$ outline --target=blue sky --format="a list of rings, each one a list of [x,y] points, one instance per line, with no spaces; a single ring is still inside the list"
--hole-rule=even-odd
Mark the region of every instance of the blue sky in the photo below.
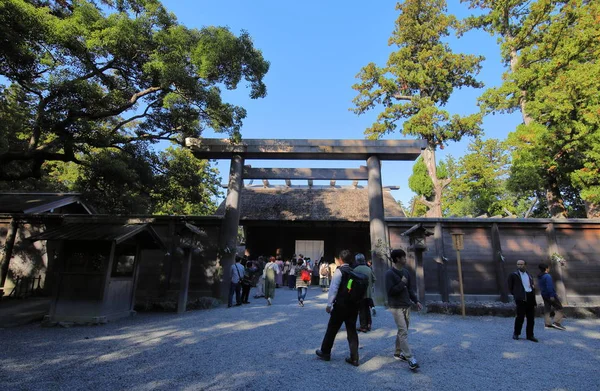
[[[248,98],[248,90],[242,81],[237,91],[224,91],[224,99],[230,103],[242,106],[248,111],[242,130],[243,138],[326,139],[363,139],[365,129],[372,124],[378,112],[374,110],[366,115],[358,116],[349,110],[356,93],[351,87],[356,81],[355,76],[369,61],[384,66],[389,54],[396,48],[387,46],[398,13],[395,9],[396,1],[385,0],[369,1],[320,1],[308,0],[301,2],[255,0],[202,1],[196,0],[163,0],[163,4],[186,26],[199,28],[210,25],[228,26],[234,34],[246,29],[252,37],[255,45],[272,65],[265,79],[268,95],[265,99],[252,100]],[[499,85],[503,71],[496,39],[483,32],[470,32],[460,39],[449,39],[453,51],[483,55],[487,58],[479,77],[487,87]],[[412,171],[413,162],[384,162],[382,168],[383,184],[400,186],[400,190],[392,191],[393,196],[407,205],[413,194],[408,187],[408,178]],[[484,120],[485,138],[505,138],[521,121],[520,115],[491,115]],[[325,162],[252,160],[245,163],[256,167],[356,167],[367,164],[361,161]],[[457,90],[446,108],[452,113],[465,114],[477,111],[476,100],[483,90]],[[469,140],[453,143],[437,154],[438,160],[449,154],[459,157],[465,153]],[[457,1],[449,0],[449,11],[461,18],[472,12]],[[228,161],[218,161],[218,167],[225,183],[229,167]],[[397,133],[385,137],[392,139],[404,138]],[[206,132],[203,137],[224,137]],[[294,181],[295,186],[307,183]]]

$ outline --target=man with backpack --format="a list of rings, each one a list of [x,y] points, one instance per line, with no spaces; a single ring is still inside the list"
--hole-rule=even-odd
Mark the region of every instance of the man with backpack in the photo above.
[[[325,361],[329,361],[331,357],[331,351],[337,334],[343,322],[346,328],[350,352],[350,356],[345,359],[346,362],[354,366],[359,366],[358,344],[359,346],[358,334],[356,328],[359,306],[359,302],[363,295],[368,283],[365,276],[355,274],[350,266],[353,259],[351,252],[348,250],[342,250],[336,260],[338,267],[332,277],[328,297],[328,303],[325,311],[331,315],[328,324],[320,349],[316,350],[316,355],[321,359]]]
[[[371,303],[373,302],[371,293],[373,284],[376,280],[374,273],[371,268],[366,265],[365,256],[361,253],[357,253],[355,256],[356,265],[353,272],[364,274],[368,279],[368,286],[364,296],[359,305],[359,320],[360,328],[357,330],[365,333],[371,331],[372,324],[371,311],[370,313]]]
[[[410,319],[410,311],[411,301],[417,305],[418,310],[421,310],[422,306],[415,293],[413,280],[409,272],[405,267],[406,263],[406,253],[400,249],[396,249],[391,252],[391,259],[394,266],[385,273],[385,287],[387,294],[389,308],[392,313],[398,329],[396,338],[394,358],[408,362],[410,369],[414,371],[420,366],[412,354],[408,341],[408,331]]]

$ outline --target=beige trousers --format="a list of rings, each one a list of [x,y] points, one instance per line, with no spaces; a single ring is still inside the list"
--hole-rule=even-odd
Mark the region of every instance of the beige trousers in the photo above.
[[[407,358],[411,358],[412,356],[411,350],[408,341],[408,331],[410,320],[410,308],[389,308],[392,313],[398,330],[397,333],[395,345],[395,354],[399,354],[401,353]]]

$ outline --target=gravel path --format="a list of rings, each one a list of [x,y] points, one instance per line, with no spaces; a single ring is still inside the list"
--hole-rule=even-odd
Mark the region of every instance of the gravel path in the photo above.
[[[320,345],[329,318],[324,309],[327,297],[317,287],[310,287],[304,309],[297,306],[296,292],[278,288],[273,306],[268,307],[263,299],[253,299],[251,304],[238,307],[189,312],[181,316],[169,313],[140,314],[133,318],[95,327],[48,328],[32,325],[0,330],[0,390],[152,390],[156,389],[213,390],[445,390],[600,390],[600,320],[565,320],[567,331],[544,330],[542,318],[536,319],[536,334],[541,343],[511,339],[513,319],[507,318],[451,316],[413,313],[408,339],[422,368],[413,374],[405,364],[392,359],[395,332],[395,325],[391,314],[380,307],[373,321],[374,331],[360,335],[360,365],[357,369],[345,363],[344,358],[348,353],[345,331],[339,332],[330,362],[319,361],[313,353]]]

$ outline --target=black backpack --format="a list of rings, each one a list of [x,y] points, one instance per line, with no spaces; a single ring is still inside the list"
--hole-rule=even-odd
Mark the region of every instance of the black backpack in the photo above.
[[[349,306],[357,306],[360,301],[363,300],[367,291],[369,282],[368,277],[364,274],[355,272],[354,270],[349,267],[341,267],[340,270],[342,273],[342,278],[336,299],[336,303]]]

